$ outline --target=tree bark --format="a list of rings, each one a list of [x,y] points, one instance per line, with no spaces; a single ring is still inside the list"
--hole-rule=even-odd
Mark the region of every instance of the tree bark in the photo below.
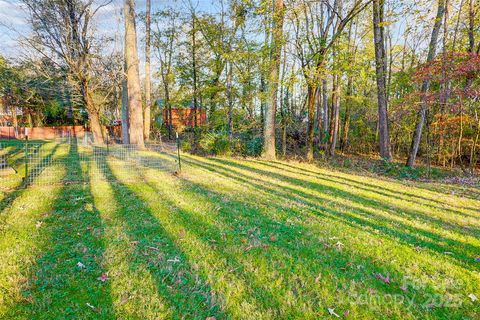
[[[338,140],[339,119],[340,101],[340,77],[337,73],[333,75],[332,90],[332,114],[330,123],[329,146],[329,156],[335,156],[337,140]]]
[[[346,107],[345,112],[345,116],[343,124],[342,136],[340,140],[340,148],[342,152],[346,152],[345,151],[348,145],[348,141],[351,111],[351,106],[353,99],[352,100],[353,90],[353,80],[352,75],[348,77]]]
[[[122,108],[121,112],[122,118],[121,116],[122,126],[122,140],[123,144],[129,144],[130,139],[129,138],[129,124],[128,103],[128,90],[127,81],[125,77],[122,81]],[[126,73],[126,66],[124,69]]]
[[[196,31],[197,33],[196,24],[196,16],[194,12],[192,12],[192,31],[191,29],[192,34],[191,38],[192,52],[192,62],[193,80],[192,78],[193,84],[193,114],[194,120],[193,118],[194,128],[194,139],[193,146],[194,150],[197,149],[198,141],[198,134],[197,130],[198,124],[198,118],[197,114],[198,110],[198,94],[197,63],[196,48],[197,44]]]
[[[232,140],[233,138],[233,130],[234,132],[233,123],[233,94],[232,90],[233,82],[233,67],[230,61],[227,64],[227,94],[228,112],[228,116],[227,114],[228,120],[228,129],[229,139]]]
[[[125,24],[125,52],[127,68],[128,105],[129,107],[129,129],[130,143],[137,145],[140,148],[144,148],[143,123],[143,116],[141,92],[139,73],[139,68],[136,31],[135,16],[135,0],[125,0],[124,6]]]
[[[273,16],[272,43],[270,62],[269,96],[270,100],[270,104],[266,109],[264,133],[264,144],[263,157],[270,160],[276,159],[275,126],[276,110],[278,106],[278,96],[277,96],[281,55],[283,32],[284,6],[283,0],[275,0]]]
[[[146,12],[145,21],[146,25],[145,54],[145,98],[144,121],[144,138],[147,142],[150,138],[151,116],[151,75],[150,64],[151,42],[151,0],[146,0]]]
[[[325,79],[322,79],[322,98],[323,116],[322,123],[323,121],[323,126],[321,134],[320,143],[321,143],[327,139],[328,133],[329,113],[328,96],[327,79],[323,78]]]
[[[383,14],[384,12],[384,0],[373,0],[373,14],[374,36],[376,71],[377,94],[378,108],[378,127],[380,156],[384,159],[391,160],[390,141],[388,122],[388,111],[386,75],[387,72],[385,47],[384,28],[383,24],[384,20]]]
[[[308,85],[307,94],[307,104],[308,116],[307,139],[307,161],[313,161],[314,155],[313,148],[314,132],[315,110],[315,97],[316,87],[312,85]]]

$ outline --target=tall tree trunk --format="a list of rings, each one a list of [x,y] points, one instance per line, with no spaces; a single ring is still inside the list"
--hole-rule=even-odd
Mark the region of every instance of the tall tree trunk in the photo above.
[[[384,28],[383,24],[384,22],[384,0],[373,0],[373,14],[374,36],[375,51],[376,71],[377,92],[378,108],[378,128],[379,140],[380,156],[384,159],[391,160],[390,141],[388,122],[387,90],[386,78],[387,68],[385,61],[386,61],[385,47]]]
[[[94,142],[100,144],[104,144],[104,139],[103,132],[100,121],[100,113],[97,107],[94,102],[87,78],[85,79],[80,79],[80,87],[82,95],[88,114],[89,119],[90,129],[92,133]]]
[[[423,128],[426,118],[428,103],[425,96],[429,89],[430,82],[426,79],[422,84],[421,92],[424,97],[423,98],[421,106],[417,116],[417,120],[407,161],[407,166],[412,167],[414,166],[421,140]],[[438,0],[438,7],[435,21],[431,36],[428,54],[427,58],[427,62],[429,62],[433,59],[435,55],[437,42],[440,29],[442,24],[443,16],[445,11],[446,5],[446,0]]]
[[[262,70],[260,77],[260,121],[262,134],[264,129],[265,121],[265,111],[267,107],[266,104],[267,104],[265,95],[267,86],[264,74],[263,75],[264,72]]]
[[[144,121],[144,138],[147,142],[150,137],[151,115],[151,78],[150,63],[151,41],[151,31],[150,33],[151,25],[151,0],[146,0],[146,12],[145,21],[146,25],[145,54],[145,98]]]
[[[321,135],[320,133],[322,129],[322,113],[323,111],[322,106],[321,85],[319,84],[316,91],[315,98],[316,119],[315,122],[316,124],[315,129],[317,130],[317,134],[318,142],[320,142]]]
[[[129,108],[129,129],[130,143],[137,145],[140,148],[144,148],[143,123],[143,113],[139,72],[139,68],[136,31],[135,14],[135,0],[125,0],[124,6],[125,24],[125,53],[127,69],[128,104]]]
[[[340,140],[340,147],[343,153],[345,151],[348,145],[348,141],[351,112],[351,105],[353,101],[352,97],[353,93],[353,80],[352,76],[349,76],[348,80],[347,89],[347,99],[346,103],[345,116],[343,124],[342,136]]]
[[[14,134],[15,138],[18,138],[18,123],[17,112],[17,108],[16,106],[12,106],[11,109],[12,120],[12,124],[14,129]]]
[[[323,79],[322,80],[322,100],[323,116],[322,123],[323,121],[323,126],[321,134],[320,143],[328,141],[327,140],[328,133],[329,115],[328,94],[327,79],[325,78]]]
[[[122,140],[123,144],[128,144],[130,143],[129,134],[129,130],[128,97],[128,87],[126,77],[126,75],[124,75],[124,79],[122,81],[122,108],[121,112],[122,132]],[[124,69],[126,73],[126,65]]]
[[[278,88],[281,53],[283,38],[284,0],[275,0],[273,16],[272,41],[271,48],[270,67],[269,94],[270,104],[266,109],[264,133],[264,144],[263,157],[270,160],[276,159],[275,127],[276,110],[278,103],[278,98],[277,94]]]
[[[307,155],[307,161],[313,161],[314,156],[314,152],[313,148],[314,146],[313,142],[314,138],[314,133],[315,111],[315,98],[316,88],[313,84],[308,84],[307,93],[307,107],[308,115],[307,138],[307,152],[306,157]]]
[[[196,25],[196,15],[192,11],[192,31],[191,29],[192,34],[191,39],[192,51],[192,55],[193,87],[193,114],[194,120],[193,118],[194,128],[194,140],[193,145],[195,150],[197,149],[198,141],[198,134],[197,130],[198,124],[198,114],[197,116],[198,108],[198,93],[197,65],[196,48],[197,44],[196,33],[197,32]]]
[[[232,90],[233,82],[233,67],[230,61],[227,64],[227,92],[228,114],[228,129],[229,139],[232,140],[233,138],[233,130],[234,132],[233,123],[233,94]]]
[[[329,148],[329,155],[334,157],[336,150],[336,146],[338,138],[339,122],[340,100],[340,77],[338,74],[334,74],[332,84],[332,113],[330,121]]]
[[[281,122],[282,128],[282,155],[285,159],[286,155],[287,149],[287,116],[288,110],[289,94],[289,90],[287,86],[284,98],[282,93],[281,97],[282,95],[282,105],[281,109],[282,111],[281,115],[282,123]]]
[[[469,11],[468,15],[469,19],[468,32],[468,37],[469,41],[468,50],[469,53],[473,53],[475,49],[475,20],[476,14],[480,9],[475,9],[475,1],[479,1],[477,0],[469,0]],[[477,2],[477,6],[478,8],[478,4]]]

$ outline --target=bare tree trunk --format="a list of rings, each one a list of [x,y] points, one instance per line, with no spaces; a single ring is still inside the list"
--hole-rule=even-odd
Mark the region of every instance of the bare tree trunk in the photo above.
[[[18,123],[17,112],[17,108],[16,106],[12,106],[11,109],[12,119],[12,123],[14,130],[14,134],[15,138],[18,138]]]
[[[194,146],[194,150],[198,149],[197,148],[198,142],[198,134],[197,130],[198,124],[198,118],[197,114],[198,110],[198,93],[197,65],[196,48],[197,44],[196,33],[197,32],[196,25],[196,16],[194,12],[192,12],[192,31],[191,29],[192,35],[191,34],[192,55],[193,87],[193,99],[194,133],[194,140],[193,144]]]
[[[285,159],[287,151],[287,118],[288,108],[289,96],[289,92],[288,87],[285,93],[285,97],[283,99],[282,108],[281,107],[282,112],[281,117],[282,115],[282,155]],[[283,93],[282,96],[283,97]]]
[[[89,110],[89,117],[90,127],[94,138],[94,142],[103,144],[104,141],[103,136],[103,132],[101,127],[100,122],[99,112],[95,110],[91,110],[90,112]]]
[[[373,0],[373,13],[374,35],[375,50],[376,70],[377,93],[378,107],[378,127],[380,154],[381,158],[391,160],[390,141],[388,122],[387,90],[386,75],[387,67],[385,63],[386,56],[385,51],[385,47],[384,28],[383,24],[384,20],[383,14],[384,10],[384,0]]]
[[[272,43],[270,62],[269,96],[270,100],[270,104],[266,109],[264,133],[264,144],[263,157],[270,160],[276,159],[275,126],[276,111],[278,104],[278,99],[277,95],[279,78],[279,74],[281,55],[283,32],[284,6],[283,0],[275,0],[273,16]]]
[[[477,0],[469,0],[469,15],[468,13],[469,18],[468,33],[469,44],[468,48],[468,52],[473,53],[475,49],[475,20],[476,14],[480,9],[477,8],[475,11],[475,6],[474,2]],[[477,2],[477,6],[478,8],[478,4]]]
[[[267,107],[266,104],[265,91],[266,93],[266,84],[265,77],[263,74],[263,70],[262,73],[260,77],[260,121],[262,133],[264,128],[265,122],[265,111]]]
[[[425,97],[423,97],[422,104],[417,116],[417,120],[415,130],[413,136],[409,154],[407,162],[407,166],[412,167],[414,166],[421,140],[423,128],[426,119],[426,115],[428,104]],[[431,36],[431,37],[427,59],[427,62],[429,62],[433,59],[435,55],[437,42],[440,29],[442,21],[446,6],[446,0],[438,0],[438,7],[435,21]],[[422,84],[421,92],[424,96],[428,92],[430,83],[427,79]]]
[[[348,145],[348,139],[350,122],[351,104],[353,100],[352,98],[353,92],[353,80],[352,76],[349,76],[348,80],[347,89],[347,100],[346,105],[345,116],[343,124],[342,137],[340,140],[340,147],[343,153],[346,149]]]
[[[333,75],[332,90],[332,116],[330,122],[329,152],[330,157],[335,155],[335,154],[338,137],[339,121],[340,97],[340,77],[337,73]]]
[[[315,127],[317,131],[317,134],[318,140],[320,143],[322,124],[322,111],[323,113],[322,106],[321,85],[319,84],[316,90],[315,97],[315,104],[316,114]]]
[[[104,144],[104,137],[100,121],[100,113],[97,107],[94,102],[90,88],[87,79],[80,79],[81,91],[88,114],[89,119],[90,129],[93,135],[93,139],[95,143]]]
[[[122,116],[121,118],[122,124],[122,140],[123,144],[129,144],[130,139],[129,138],[129,124],[128,103],[128,90],[127,81],[125,77],[122,82],[122,108],[121,112]]]
[[[315,97],[316,87],[309,84],[308,86],[307,97],[308,122],[307,133],[307,161],[313,161],[313,154],[314,156],[313,147],[314,134],[315,104]]]
[[[325,78],[323,79],[322,80],[322,98],[323,116],[322,123],[323,121],[323,126],[320,140],[320,144],[323,141],[327,141],[328,132],[329,120],[329,111],[328,98],[328,94],[327,79]]]
[[[233,139],[233,130],[234,132],[233,123],[233,95],[232,91],[233,81],[233,67],[232,65],[229,61],[227,64],[227,92],[228,114],[228,132],[230,140]]]
[[[151,0],[146,0],[146,14],[145,18],[146,28],[145,51],[145,99],[144,122],[144,138],[147,142],[150,137],[151,115],[151,78],[150,63],[151,41],[151,31],[150,33],[151,25]]]
[[[473,139],[473,143],[471,148],[470,159],[470,170],[472,175],[473,175],[477,160],[476,157],[476,147],[478,143],[480,135],[480,119],[476,110],[475,111],[476,127],[475,134],[475,138]]]
[[[139,68],[136,31],[135,18],[135,0],[125,0],[124,6],[125,24],[125,53],[127,69],[128,104],[129,108],[129,129],[130,143],[134,144],[141,148],[144,148],[143,123],[143,113],[139,72]]]

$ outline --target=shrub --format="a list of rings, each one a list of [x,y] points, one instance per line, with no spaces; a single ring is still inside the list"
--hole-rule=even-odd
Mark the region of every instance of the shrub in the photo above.
[[[212,132],[214,133],[207,133],[202,136],[199,142],[199,145],[202,150],[209,154],[218,155],[231,155],[233,150],[232,149],[232,144],[227,134],[223,133],[218,133]]]

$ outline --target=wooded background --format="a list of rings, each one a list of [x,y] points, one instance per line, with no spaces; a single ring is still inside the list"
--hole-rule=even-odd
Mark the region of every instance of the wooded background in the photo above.
[[[480,122],[479,114],[480,26],[479,0],[315,0],[238,0],[182,1],[152,6],[150,0],[137,5],[134,0],[116,1],[56,0],[21,0],[31,31],[19,37],[22,55],[0,59],[0,90],[3,112],[13,117],[13,126],[67,125],[88,123],[96,142],[101,143],[107,134],[101,127],[121,118],[125,142],[141,146],[148,139],[173,139],[175,130],[184,134],[183,149],[197,153],[260,156],[270,159],[278,157],[301,156],[310,161],[317,157],[332,157],[339,153],[380,157],[385,160],[398,159],[413,167],[418,154],[425,163],[453,167],[458,166],[471,173],[478,166]],[[191,108],[194,115],[202,109],[207,113],[207,122],[174,127],[170,110],[177,107]],[[117,33],[106,35],[98,32],[99,11],[113,6],[119,27]],[[161,122],[162,112],[166,110],[166,121]]]

